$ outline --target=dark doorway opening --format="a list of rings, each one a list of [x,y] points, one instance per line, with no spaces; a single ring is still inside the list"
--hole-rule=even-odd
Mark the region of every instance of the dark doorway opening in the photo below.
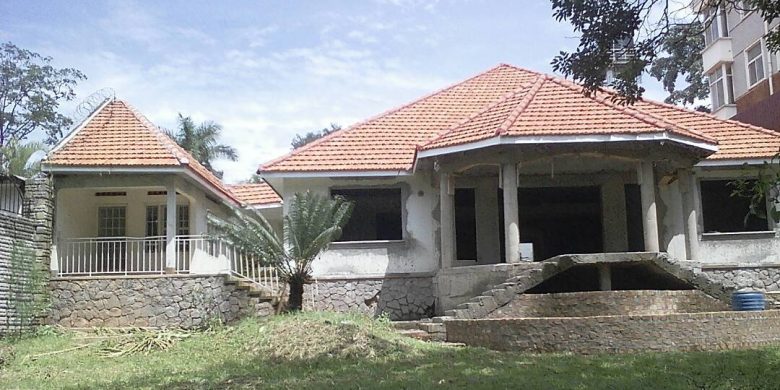
[[[640,185],[636,184],[626,184],[624,187],[626,206],[626,220],[628,244],[628,250],[632,252],[637,252],[644,251],[644,239],[642,213]]]
[[[580,253],[603,253],[603,240],[601,195],[599,186],[587,186],[585,187],[550,187],[522,188],[518,190],[520,233],[521,242],[533,242],[535,261],[541,261],[558,255]],[[499,190],[499,224],[502,258],[505,258],[503,219],[503,193]]]
[[[475,189],[471,188],[457,188],[454,195],[455,211],[456,239],[456,256],[458,260],[477,260],[476,218],[476,210]]]

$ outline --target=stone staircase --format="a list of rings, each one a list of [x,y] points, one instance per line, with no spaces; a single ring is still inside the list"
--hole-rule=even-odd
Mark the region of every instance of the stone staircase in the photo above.
[[[698,263],[677,261],[664,253],[637,252],[631,253],[568,255],[559,256],[529,265],[501,283],[493,286],[480,294],[450,310],[445,311],[445,315],[417,321],[407,321],[395,322],[394,326],[403,334],[417,339],[442,341],[446,340],[446,332],[445,321],[456,319],[477,319],[487,317],[490,313],[507,304],[518,295],[523,293],[556,275],[578,265],[593,265],[607,263],[650,263],[712,297],[729,305],[731,294],[734,290],[711,278],[703,271]],[[766,294],[769,308],[780,308],[780,292]]]
[[[233,275],[225,275],[225,284],[235,285],[236,289],[246,291],[248,296],[262,300],[270,301],[274,304],[278,303],[279,298],[279,294],[268,287],[259,284],[250,280]]]

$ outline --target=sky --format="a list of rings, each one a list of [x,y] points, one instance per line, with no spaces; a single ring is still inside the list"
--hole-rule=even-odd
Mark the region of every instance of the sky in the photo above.
[[[20,47],[53,57],[55,66],[77,68],[89,78],[76,86],[77,99],[61,106],[64,115],[74,114],[76,104],[102,88],[112,88],[117,98],[129,102],[161,128],[175,129],[178,112],[199,121],[213,120],[224,127],[221,141],[238,149],[239,161],[217,161],[215,168],[225,171],[225,180],[232,183],[250,178],[260,164],[290,151],[290,140],[298,133],[320,129],[334,123],[347,126],[464,79],[504,62],[552,74],[550,62],[561,50],[573,51],[579,43],[569,24],[553,20],[550,0],[497,1],[479,0],[428,1],[414,0],[296,1],[61,1],[1,0],[0,5],[0,41],[9,41]],[[644,77],[647,97],[661,99],[665,96],[659,85]]]

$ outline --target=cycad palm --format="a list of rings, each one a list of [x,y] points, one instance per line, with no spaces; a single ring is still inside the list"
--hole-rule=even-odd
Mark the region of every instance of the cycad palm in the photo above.
[[[191,117],[185,117],[180,113],[178,119],[179,125],[179,130],[175,133],[168,131],[167,134],[169,136],[183,148],[192,154],[194,158],[208,169],[213,171],[212,162],[217,159],[223,158],[233,161],[237,161],[237,153],[235,149],[229,146],[217,143],[222,130],[222,126],[212,121],[207,121],[196,126]]]
[[[31,177],[40,171],[40,161],[31,162],[31,160],[36,153],[42,153],[46,151],[45,145],[40,142],[30,142],[22,144],[17,141],[12,141],[0,149],[0,173],[8,175],[14,175],[24,177]]]
[[[288,305],[289,310],[296,311],[302,308],[304,285],[311,282],[311,264],[329,244],[338,238],[352,211],[352,204],[339,197],[333,199],[307,191],[303,193],[297,193],[291,198],[288,213],[284,218],[284,228],[283,239],[276,234],[268,221],[259,214],[236,211],[232,220],[228,222],[217,220],[212,220],[227,239],[240,248],[256,256],[262,264],[276,267],[281,280],[287,283],[290,291]]]

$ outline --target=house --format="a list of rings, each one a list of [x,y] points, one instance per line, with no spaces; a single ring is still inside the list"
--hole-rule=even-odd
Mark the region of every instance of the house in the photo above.
[[[776,93],[780,88],[780,57],[775,53],[768,51],[764,37],[767,32],[777,28],[780,24],[780,19],[766,24],[761,14],[752,10],[747,2],[734,2],[738,4],[718,4],[701,8],[700,15],[706,26],[704,33],[705,47],[701,54],[704,72],[709,78],[710,91],[713,113],[720,118],[730,118],[780,131],[780,116],[776,115],[780,107],[780,99]]]
[[[761,268],[777,265],[780,248],[775,221],[748,216],[749,201],[731,195],[730,180],[754,178],[764,161],[769,160],[780,148],[780,133],[644,99],[629,107],[616,103],[608,90],[586,97],[578,85],[561,78],[502,64],[468,79],[324,137],[260,166],[258,173],[286,199],[305,190],[346,197],[356,203],[353,214],[341,237],[312,265],[316,281],[310,290],[314,307],[388,312],[394,318],[411,318],[442,313],[507,279],[520,265],[570,253],[666,252],[677,262],[701,269],[730,267],[759,275]],[[601,280],[630,283],[606,267],[599,271]],[[780,289],[772,280],[760,284],[770,290]]]
[[[120,100],[108,99],[55,147],[43,162],[41,169],[51,175],[54,188],[54,218],[51,261],[54,297],[53,322],[65,325],[158,326],[202,323],[208,314],[230,319],[253,304],[230,283],[239,280],[253,286],[277,290],[278,284],[273,270],[262,268],[249,256],[211,234],[209,218],[226,218],[234,208],[259,212],[277,226],[281,224],[281,198],[266,184],[226,185],[129,104]],[[204,295],[195,303],[192,291],[200,291]],[[203,306],[196,314],[191,312],[197,306]],[[202,303],[203,299],[212,302],[212,307]],[[174,313],[167,317],[161,311]]]

